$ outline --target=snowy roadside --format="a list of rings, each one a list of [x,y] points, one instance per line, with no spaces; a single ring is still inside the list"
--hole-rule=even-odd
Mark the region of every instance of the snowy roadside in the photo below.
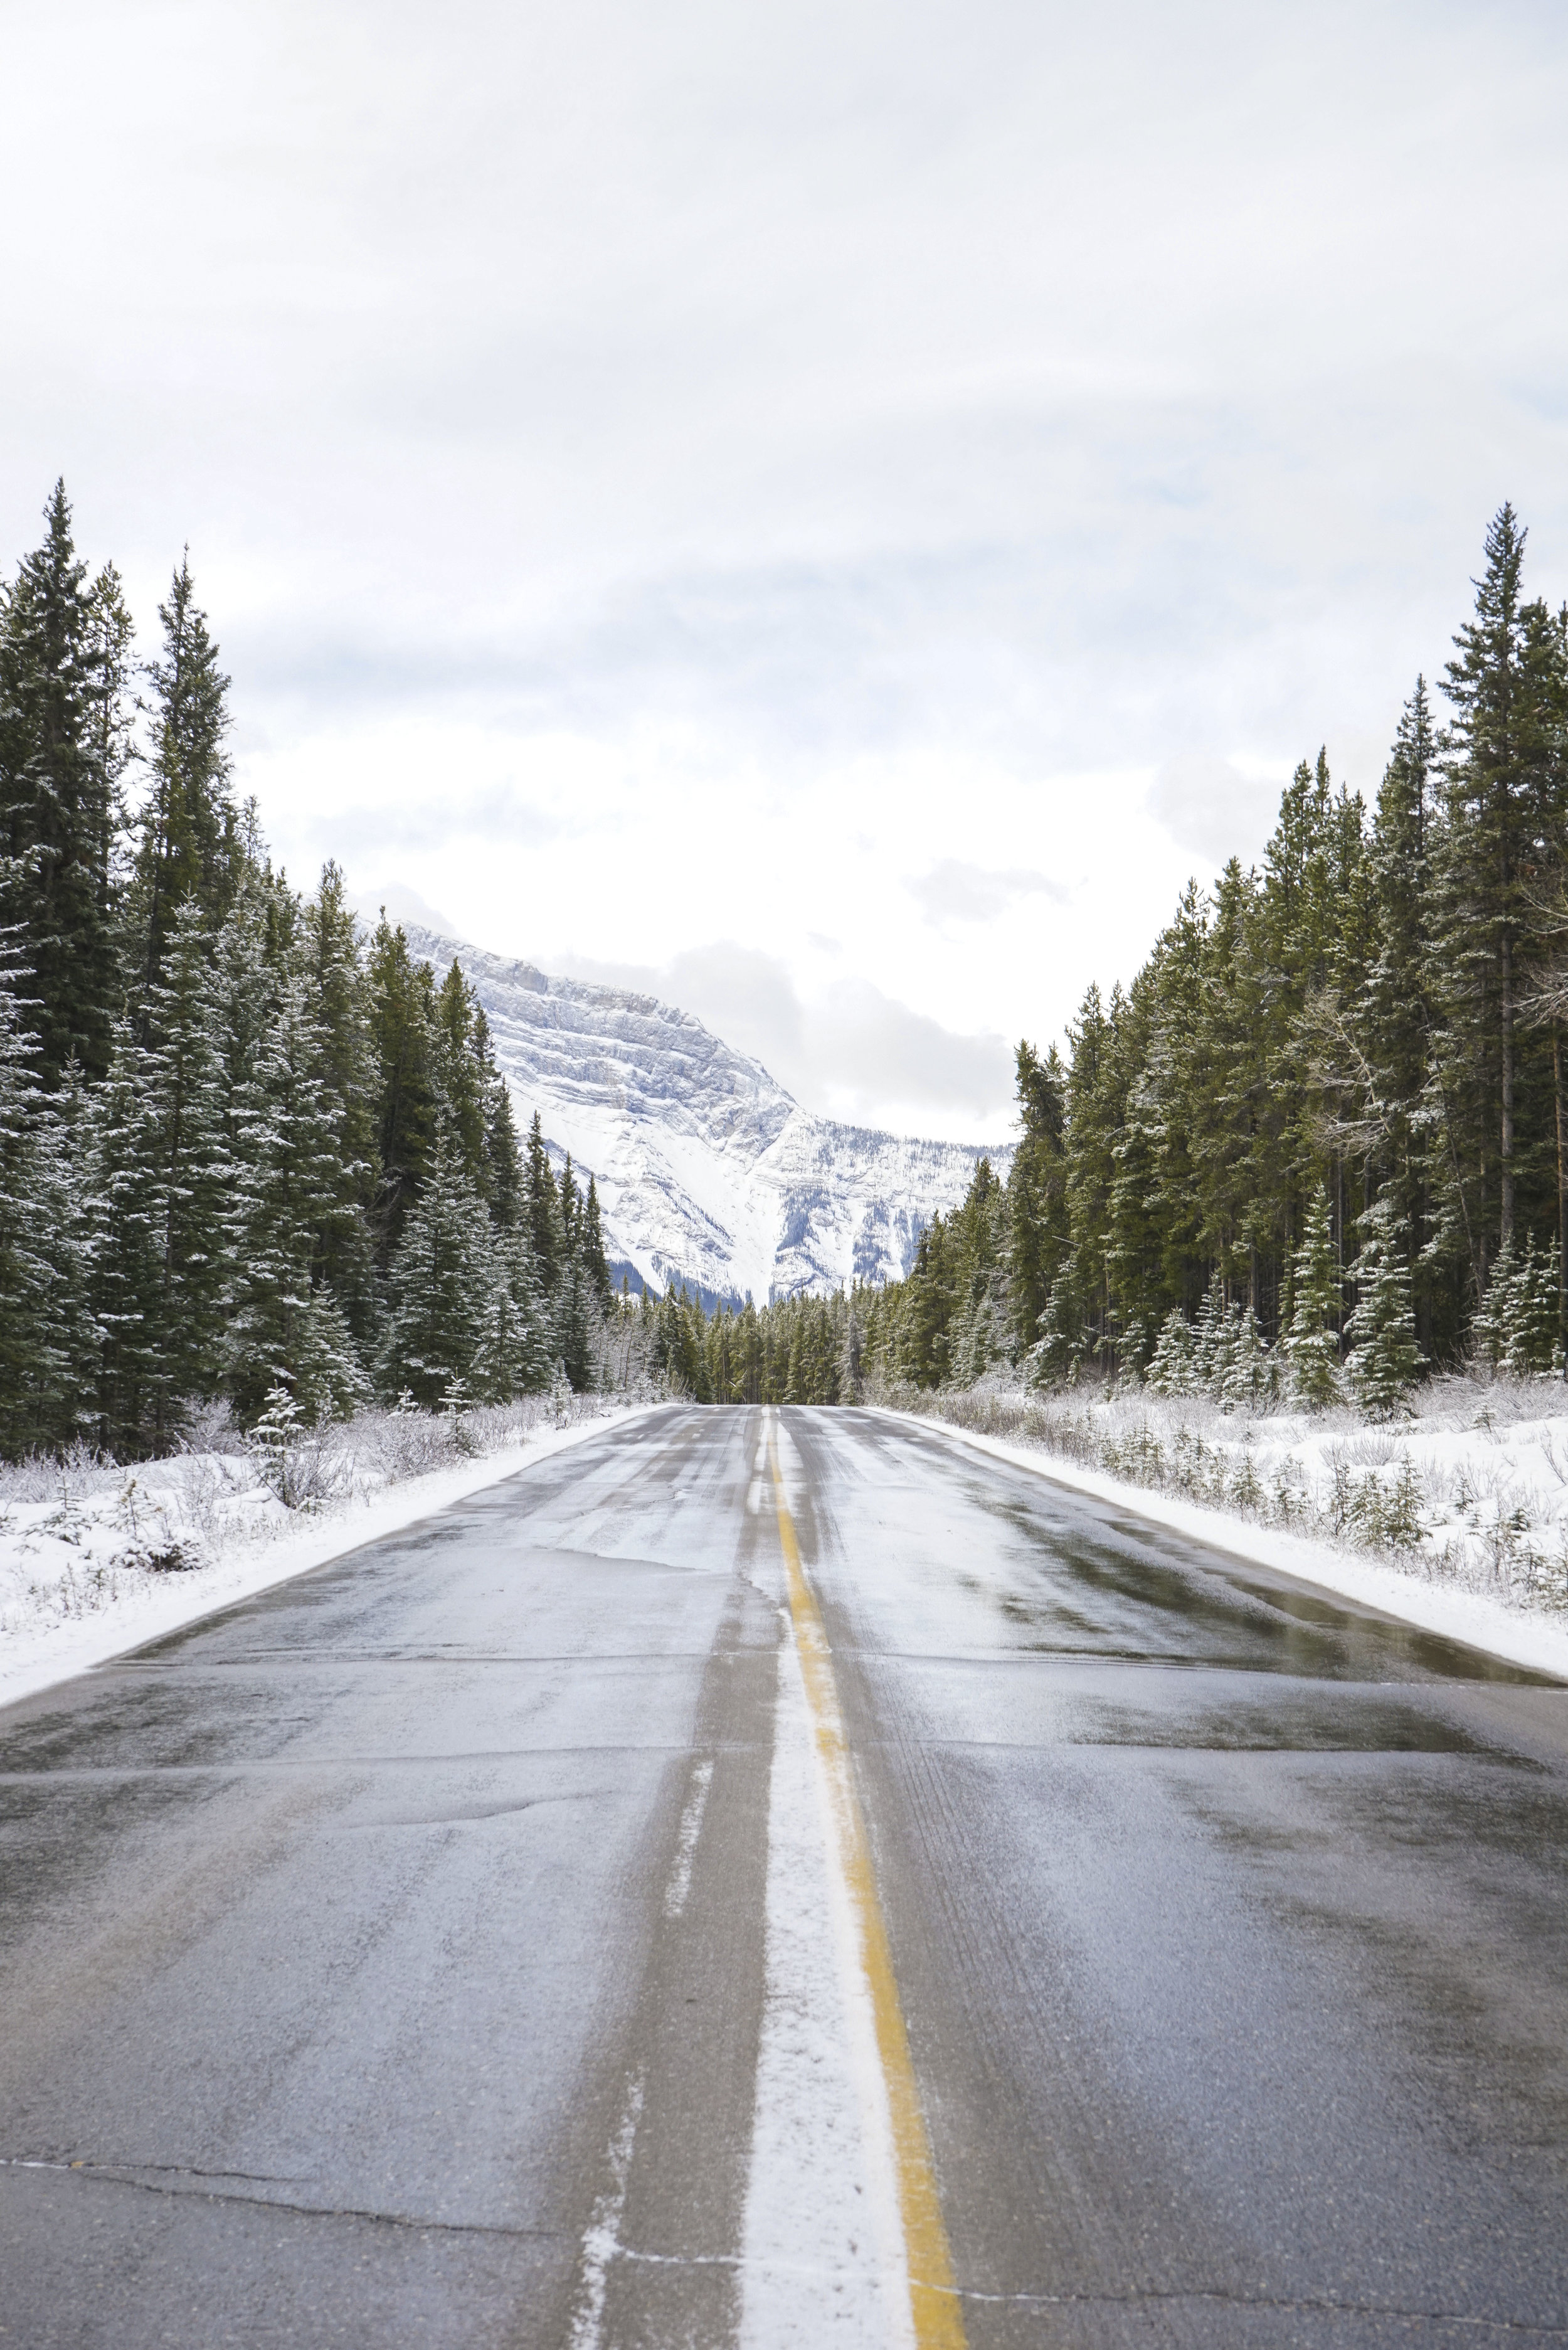
[[[130,1466],[52,1469],[47,1498],[20,1499],[0,1482],[0,1705],[9,1703],[423,1518],[530,1465],[657,1407],[574,1398],[570,1423],[556,1426],[545,1398],[491,1417],[483,1451],[467,1458],[441,1440],[442,1424],[420,1414],[420,1428],[396,1427],[398,1415],[379,1416],[378,1436],[390,1421],[397,1440],[347,1453],[348,1469],[309,1509],[287,1509],[245,1453],[198,1452]],[[399,1468],[403,1463],[445,1451],[443,1465]],[[200,1562],[171,1567],[171,1557]],[[351,1444],[354,1422],[339,1437]]]
[[[1479,1407],[1480,1425],[1452,1383],[1425,1417],[1376,1429],[1347,1415],[1228,1417],[1140,1396],[1083,1404],[1007,1396],[943,1397],[936,1411],[900,1402],[892,1411],[962,1442],[1228,1553],[1529,1669],[1568,1677],[1568,1410],[1542,1414],[1540,1386],[1488,1389]]]

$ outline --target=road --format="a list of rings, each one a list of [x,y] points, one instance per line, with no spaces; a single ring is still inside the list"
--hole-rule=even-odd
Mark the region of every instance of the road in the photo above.
[[[0,2345],[608,2348],[612,2345],[1507,2345],[1568,2339],[1567,1690],[1259,1570],[889,1415],[670,1408],[606,1431],[421,1523],[0,1714]]]

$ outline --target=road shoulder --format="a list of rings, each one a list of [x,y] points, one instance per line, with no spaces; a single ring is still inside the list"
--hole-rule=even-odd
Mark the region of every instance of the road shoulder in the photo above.
[[[1503,1601],[1407,1574],[1351,1551],[1252,1523],[1226,1513],[1151,1492],[1033,1449],[961,1429],[936,1418],[878,1407],[881,1417],[924,1430],[1115,1506],[1147,1522],[1199,1540],[1244,1564],[1263,1566],[1334,1596],[1349,1600],[1515,1664],[1568,1679],[1568,1625],[1554,1616],[1526,1611]]]
[[[140,1583],[89,1613],[0,1638],[0,1708],[43,1690],[255,1594],[344,1556],[559,1453],[664,1407],[647,1405],[612,1409],[574,1426],[529,1431],[520,1443],[480,1459],[413,1477],[320,1514],[303,1514],[285,1531],[229,1549],[211,1565]]]

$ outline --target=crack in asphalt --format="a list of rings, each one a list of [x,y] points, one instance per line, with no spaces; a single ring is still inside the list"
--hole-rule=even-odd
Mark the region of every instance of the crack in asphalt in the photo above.
[[[265,2174],[201,2173],[172,2166],[0,2157],[0,2169],[35,2169],[77,2177],[89,2183],[120,2186],[145,2193],[223,2204],[234,2204],[309,2219],[347,2220],[416,2232],[556,2241],[563,2235],[559,2229],[474,2221],[465,2222],[420,2218],[359,2207],[305,2203],[196,2183],[210,2178],[254,2178],[259,2185],[268,2183]]]
[[[1417,2321],[1525,2334],[1544,2339],[1568,2339],[1568,2326],[1543,2321],[1491,2316],[1392,2303],[1366,2303],[1334,2298],[1253,2294],[1231,2290],[1197,2288],[1141,2290],[1125,2293],[995,2293],[960,2286],[956,2296],[962,2302],[1008,2307],[1111,2307],[1199,2303],[1226,2306]]]

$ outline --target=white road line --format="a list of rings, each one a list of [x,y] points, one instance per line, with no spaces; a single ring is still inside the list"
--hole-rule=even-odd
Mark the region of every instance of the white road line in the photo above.
[[[758,2064],[751,2165],[742,2232],[741,2343],[744,2350],[805,2350],[827,2343],[852,2350],[912,2350],[914,2335],[888,2100],[877,2048],[874,2012],[791,1619],[784,1609],[769,1802],[764,2007]]]
[[[640,2077],[634,2077],[629,2085],[626,2108],[609,2150],[610,2182],[597,2199],[582,2245],[579,2297],[569,2339],[571,2350],[602,2350],[604,2310],[609,2266],[621,2250],[618,2236],[636,2131],[642,2106],[643,2093]]]
[[[675,1863],[665,1892],[664,1908],[666,1918],[674,1918],[682,1913],[690,1892],[693,1858],[713,1773],[713,1757],[703,1757],[695,1767],[680,1825]]]

